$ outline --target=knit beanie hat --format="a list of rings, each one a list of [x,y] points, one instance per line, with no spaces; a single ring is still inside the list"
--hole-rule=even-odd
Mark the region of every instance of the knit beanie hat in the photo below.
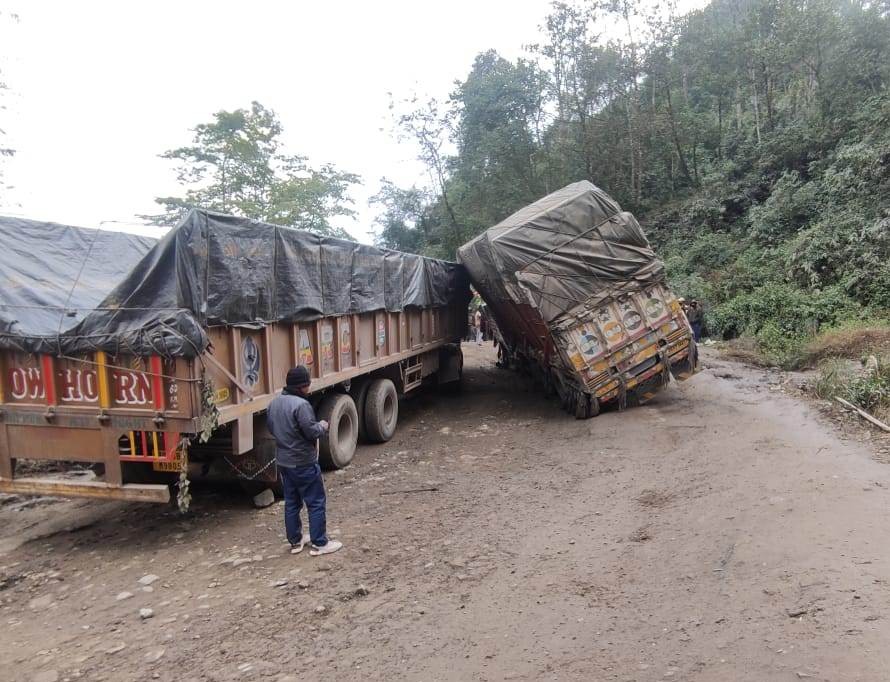
[[[300,365],[289,370],[286,377],[286,385],[289,387],[299,387],[308,386],[311,382],[310,374],[305,366]]]

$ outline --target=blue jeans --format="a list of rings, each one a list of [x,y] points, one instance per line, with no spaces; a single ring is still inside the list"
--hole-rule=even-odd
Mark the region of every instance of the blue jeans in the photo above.
[[[328,541],[326,534],[326,497],[320,466],[316,463],[312,466],[295,468],[277,467],[282,484],[285,502],[284,514],[287,539],[292,545],[299,544],[302,539],[302,525],[300,514],[303,504],[307,507],[309,522],[311,543],[317,546],[325,546]]]

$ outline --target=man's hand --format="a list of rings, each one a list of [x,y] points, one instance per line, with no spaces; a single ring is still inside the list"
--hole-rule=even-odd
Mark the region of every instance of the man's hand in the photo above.
[[[329,424],[326,420],[322,420],[318,422],[322,427],[325,432],[329,432]]]

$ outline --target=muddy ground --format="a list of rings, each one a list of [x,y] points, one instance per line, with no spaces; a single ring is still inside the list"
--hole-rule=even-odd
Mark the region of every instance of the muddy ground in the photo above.
[[[781,376],[706,356],[706,370],[684,384],[674,384],[645,406],[577,422],[533,390],[524,379],[495,368],[493,350],[467,345],[466,390],[458,397],[427,392],[404,403],[397,437],[387,445],[362,447],[349,470],[328,475],[329,527],[346,547],[331,557],[290,556],[284,543],[281,504],[255,511],[247,499],[223,490],[196,490],[193,515],[183,519],[165,507],[119,503],[5,500],[0,516],[0,678],[12,680],[499,680],[890,680],[890,469],[875,453],[888,442],[860,443],[819,414],[818,408],[781,390]]]

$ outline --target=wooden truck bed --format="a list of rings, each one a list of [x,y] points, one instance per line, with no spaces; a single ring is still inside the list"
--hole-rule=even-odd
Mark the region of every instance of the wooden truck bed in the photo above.
[[[243,455],[254,448],[254,419],[280,390],[287,370],[298,364],[309,366],[312,378],[311,393],[320,392],[432,352],[460,339],[466,311],[461,305],[451,307],[337,316],[306,323],[275,323],[256,329],[237,327],[210,327],[211,350],[195,359],[163,359],[159,357],[109,356],[101,351],[77,359],[0,351],[0,492],[29,494],[58,494],[166,502],[169,498],[168,485],[124,482],[122,464],[128,462],[147,464],[157,471],[178,472],[189,439],[202,431],[202,387],[205,383],[212,392],[217,425],[233,424],[232,456]],[[105,472],[103,481],[89,482],[14,477],[14,461],[27,459],[103,463]],[[413,389],[410,375],[401,386],[402,392]]]

